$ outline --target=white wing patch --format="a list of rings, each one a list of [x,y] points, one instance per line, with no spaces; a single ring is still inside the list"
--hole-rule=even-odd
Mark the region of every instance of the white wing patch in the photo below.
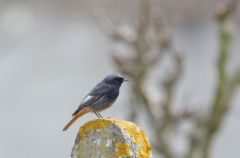
[[[81,104],[83,104],[92,99],[94,97],[89,95],[85,97]]]

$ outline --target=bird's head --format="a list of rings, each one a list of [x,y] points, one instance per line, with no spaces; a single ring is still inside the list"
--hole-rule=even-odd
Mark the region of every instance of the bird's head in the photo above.
[[[107,76],[106,76],[103,81],[104,82],[108,84],[113,84],[114,85],[121,86],[121,85],[124,81],[128,81],[129,80],[125,80],[122,76],[116,74],[112,74]]]

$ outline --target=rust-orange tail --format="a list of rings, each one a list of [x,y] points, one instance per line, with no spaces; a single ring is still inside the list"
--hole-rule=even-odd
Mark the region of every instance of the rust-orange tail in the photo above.
[[[78,118],[87,113],[91,111],[91,109],[87,107],[86,107],[81,110],[76,114],[75,114],[65,127],[64,126],[63,131],[66,131]]]

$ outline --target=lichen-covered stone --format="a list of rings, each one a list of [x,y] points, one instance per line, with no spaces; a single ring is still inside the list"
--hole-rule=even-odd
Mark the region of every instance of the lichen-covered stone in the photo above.
[[[151,154],[151,146],[147,137],[144,131],[137,125],[133,123],[126,121],[110,118],[105,119],[98,119],[85,123],[79,130],[74,146],[72,150],[72,158],[149,158]]]

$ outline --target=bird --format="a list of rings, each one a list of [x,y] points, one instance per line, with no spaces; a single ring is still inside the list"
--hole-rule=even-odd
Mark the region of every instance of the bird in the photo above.
[[[108,108],[112,105],[113,105],[117,98],[118,97],[120,88],[123,82],[128,81],[121,76],[117,74],[112,74],[108,75],[100,82],[88,93],[79,106],[74,112],[72,115],[72,118],[63,129],[63,131],[65,131],[79,118],[85,114],[91,112],[95,113],[98,118],[103,118],[100,112]]]

